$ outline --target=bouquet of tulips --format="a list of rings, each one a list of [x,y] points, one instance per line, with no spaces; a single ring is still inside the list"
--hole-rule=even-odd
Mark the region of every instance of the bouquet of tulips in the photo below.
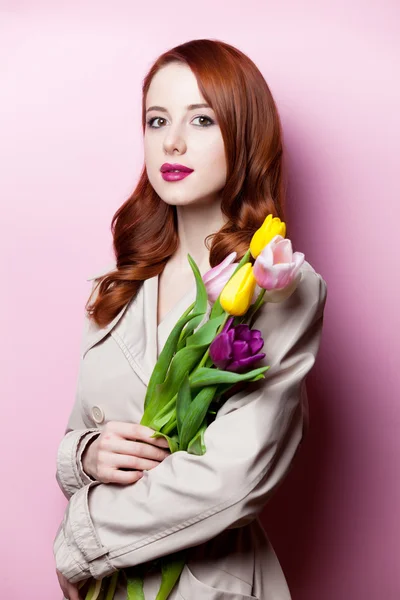
[[[170,333],[152,373],[147,390],[141,423],[155,430],[154,438],[161,437],[167,438],[171,452],[183,451],[199,455],[206,453],[204,432],[217,413],[213,407],[221,406],[223,395],[239,382],[253,382],[263,378],[268,366],[254,367],[266,354],[261,352],[264,343],[261,331],[251,328],[255,313],[266,302],[279,302],[289,297],[297,287],[301,277],[300,268],[304,260],[304,253],[292,251],[291,241],[285,238],[286,224],[270,214],[253,236],[248,250],[239,263],[234,263],[236,252],[232,253],[202,277],[196,264],[189,254],[188,259],[196,281],[196,300],[183,314]],[[156,600],[166,600],[176,583],[185,564],[185,551],[153,560],[151,566],[160,566],[162,579]],[[143,589],[144,577],[149,564],[124,569],[127,581],[128,599],[145,600]],[[95,600],[100,597],[101,581],[93,581],[85,600]],[[118,570],[111,578],[106,600],[113,600]],[[208,319],[202,324],[209,302],[211,307]],[[256,285],[261,289],[257,296]]]

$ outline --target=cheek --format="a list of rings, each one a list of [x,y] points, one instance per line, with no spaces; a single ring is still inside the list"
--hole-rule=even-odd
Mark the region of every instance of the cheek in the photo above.
[[[214,177],[219,186],[224,185],[226,180],[226,161],[224,145],[220,142],[215,144],[210,150],[209,159],[210,169],[212,169],[215,174]]]
[[[147,164],[151,158],[151,145],[149,142],[148,138],[144,138],[143,143],[143,145],[144,159]]]
[[[151,167],[155,160],[156,156],[157,149],[156,146],[156,142],[149,137],[145,137],[143,142],[143,146],[144,158],[145,162],[148,167]]]
[[[206,145],[203,145],[201,149],[199,147],[199,154],[197,163],[202,169],[206,169],[212,171],[225,171],[226,165],[225,151],[223,141],[219,133],[219,135],[210,139]]]

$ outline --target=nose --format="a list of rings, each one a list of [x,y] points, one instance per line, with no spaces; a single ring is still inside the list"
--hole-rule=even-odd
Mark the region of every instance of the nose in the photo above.
[[[177,150],[181,154],[186,151],[186,142],[180,130],[176,128],[171,127],[166,133],[164,140],[164,150],[166,154],[173,154]]]

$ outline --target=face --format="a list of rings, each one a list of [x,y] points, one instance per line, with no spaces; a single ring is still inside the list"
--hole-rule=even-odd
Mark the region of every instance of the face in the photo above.
[[[164,202],[171,205],[210,204],[219,201],[219,193],[226,183],[226,163],[224,145],[221,131],[212,108],[206,106],[190,107],[195,104],[207,104],[199,90],[195,76],[189,67],[182,63],[171,63],[164,67],[153,77],[146,99],[146,125],[144,137],[144,156],[147,173],[151,185]],[[181,165],[193,170],[184,178],[178,173],[162,173],[160,169],[165,163]]]

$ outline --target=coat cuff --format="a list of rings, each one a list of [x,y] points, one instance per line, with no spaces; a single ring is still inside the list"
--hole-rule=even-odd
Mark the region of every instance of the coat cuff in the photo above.
[[[62,522],[56,535],[53,546],[53,552],[57,569],[73,584],[90,577],[101,579],[115,572],[117,568],[112,566],[107,556],[109,549],[102,545],[93,526],[88,509],[88,494],[89,488],[100,484],[100,481],[92,481],[71,498]]]
[[[91,429],[85,429],[73,430],[67,433],[62,440],[59,446],[57,454],[57,468],[56,477],[59,484],[67,498],[70,498],[76,491],[95,480],[84,471],[82,463],[82,456],[83,452],[90,440],[102,433],[99,429],[93,428]]]

